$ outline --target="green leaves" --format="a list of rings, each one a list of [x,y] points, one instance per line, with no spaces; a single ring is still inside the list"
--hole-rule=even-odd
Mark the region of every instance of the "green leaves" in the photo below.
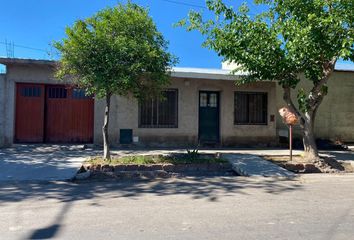
[[[74,83],[85,89],[91,94],[95,94],[97,97],[102,98],[109,94],[114,94],[125,95],[131,92],[136,98],[141,98],[159,92],[160,88],[167,84],[169,80],[169,69],[178,61],[173,55],[167,52],[167,44],[162,35],[157,29],[147,10],[135,4],[129,3],[125,5],[121,4],[113,8],[106,8],[88,19],[76,21],[74,25],[66,29],[66,38],[59,42],[55,42],[54,45],[61,53],[60,66],[56,74],[58,78],[64,78],[68,76],[73,79]]]
[[[354,0],[254,0],[255,4],[267,5],[263,12],[254,16],[249,14],[249,8],[244,3],[237,11],[228,6],[221,0],[206,0],[207,6],[210,11],[214,13],[214,17],[209,19],[203,18],[203,13],[191,11],[187,19],[182,20],[180,25],[185,26],[188,31],[199,30],[206,38],[203,46],[214,50],[227,61],[237,63],[240,67],[234,71],[241,70],[248,72],[237,84],[274,80],[278,82],[284,89],[294,89],[301,80],[299,76],[302,72],[306,79],[313,83],[313,88],[307,91],[300,89],[297,96],[300,111],[304,113],[310,111],[315,111],[328,91],[326,83],[338,59],[342,59],[354,61]],[[289,92],[288,100],[291,101]]]
[[[303,113],[307,112],[310,109],[309,100],[307,97],[307,95],[304,89],[302,88],[298,90],[297,98],[299,107],[299,110]]]
[[[353,0],[257,0],[254,4],[268,4],[267,10],[255,16],[250,16],[248,6],[244,4],[236,12],[232,7],[228,7],[222,0],[206,0],[208,9],[214,13],[215,17],[210,19],[204,19],[202,13],[191,11],[189,17],[181,22],[186,27],[188,31],[197,30],[206,36],[205,46],[214,50],[227,61],[235,62],[241,65],[243,69],[251,74],[245,81],[253,80],[276,80],[282,85],[294,88],[300,80],[297,74],[304,73],[307,78],[315,83],[319,82],[325,75],[324,66],[334,59],[354,59],[354,38],[353,31],[354,10]]]

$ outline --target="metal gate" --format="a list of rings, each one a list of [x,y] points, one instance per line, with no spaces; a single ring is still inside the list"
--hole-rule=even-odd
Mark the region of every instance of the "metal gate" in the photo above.
[[[44,128],[43,130],[44,123],[45,89],[44,85],[34,84],[17,84],[16,95],[16,109],[15,132],[15,142],[38,143],[43,142],[44,132]]]
[[[36,142],[59,143],[88,143],[93,141],[94,102],[93,98],[85,95],[85,92],[81,89],[74,88],[70,86],[58,85],[19,84],[17,84],[16,125],[16,142]],[[36,89],[31,95],[36,95],[37,101],[31,105],[24,103],[29,97],[24,98],[21,94],[22,89],[27,87],[40,89],[40,94]],[[36,121],[36,131],[32,130],[26,130],[24,122],[27,116],[32,122]],[[23,136],[27,136],[25,139]]]

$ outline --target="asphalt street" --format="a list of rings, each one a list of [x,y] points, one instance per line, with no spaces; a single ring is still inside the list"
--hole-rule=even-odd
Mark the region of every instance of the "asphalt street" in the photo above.
[[[47,183],[39,182],[0,182],[0,239],[154,239],[303,239],[341,239],[345,240],[354,239],[354,174],[338,175],[304,175],[297,180],[285,181],[268,178],[219,177],[158,180],[154,181],[93,182],[76,183],[60,182]]]

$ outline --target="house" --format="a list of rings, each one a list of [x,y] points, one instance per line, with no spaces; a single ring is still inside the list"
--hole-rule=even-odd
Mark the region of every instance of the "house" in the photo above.
[[[139,103],[134,98],[117,96],[112,97],[110,120],[110,138],[113,145],[132,143],[137,145],[180,146],[192,146],[198,143],[222,146],[277,145],[279,136],[286,128],[279,117],[277,111],[283,104],[281,89],[275,82],[260,82],[239,86],[234,85],[238,76],[229,76],[229,69],[223,69],[209,69],[175,68],[171,76],[171,83],[165,90],[165,101],[154,99]],[[0,64],[6,65],[6,74],[0,75],[0,145],[7,146],[16,143],[102,143],[102,127],[104,112],[104,101],[86,96],[83,90],[74,87],[68,82],[60,82],[53,77],[56,62],[44,60],[0,58]],[[354,86],[354,71],[337,71],[331,76],[329,94],[321,107],[316,123],[316,131],[319,137],[333,139],[339,138],[344,141],[354,141]]]

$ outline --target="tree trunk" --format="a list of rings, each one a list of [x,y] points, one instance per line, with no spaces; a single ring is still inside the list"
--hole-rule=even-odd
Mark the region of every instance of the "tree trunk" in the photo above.
[[[290,109],[296,114],[299,119],[303,135],[304,155],[304,159],[310,162],[313,162],[319,160],[319,154],[316,143],[314,132],[314,127],[316,114],[319,107],[322,102],[324,97],[327,93],[327,89],[326,85],[330,77],[334,70],[335,64],[338,59],[334,58],[332,60],[323,63],[323,73],[322,78],[317,81],[313,81],[314,85],[309,94],[307,98],[308,104],[308,108],[303,116],[300,112],[295,106],[292,101],[291,96],[291,88],[288,86],[283,86],[284,93],[283,98],[287,104]]]
[[[309,162],[313,162],[319,159],[319,156],[316,144],[314,132],[314,122],[317,110],[317,108],[316,108],[311,112],[306,112],[304,117],[297,109],[292,101],[291,96],[291,90],[289,87],[285,87],[284,89],[283,87],[284,93],[283,98],[287,104],[290,110],[296,114],[299,120],[303,136],[304,154],[304,159]]]
[[[314,131],[314,121],[316,113],[316,111],[312,113],[305,113],[304,121],[301,124],[302,129],[303,133],[304,156],[304,159],[309,162],[313,162],[318,160],[319,159],[319,155],[316,143]]]
[[[106,96],[106,105],[104,115],[104,123],[102,128],[103,136],[103,147],[104,152],[103,156],[104,160],[110,160],[111,158],[110,154],[109,137],[108,131],[109,123],[110,104],[111,96],[112,95],[108,94]]]

